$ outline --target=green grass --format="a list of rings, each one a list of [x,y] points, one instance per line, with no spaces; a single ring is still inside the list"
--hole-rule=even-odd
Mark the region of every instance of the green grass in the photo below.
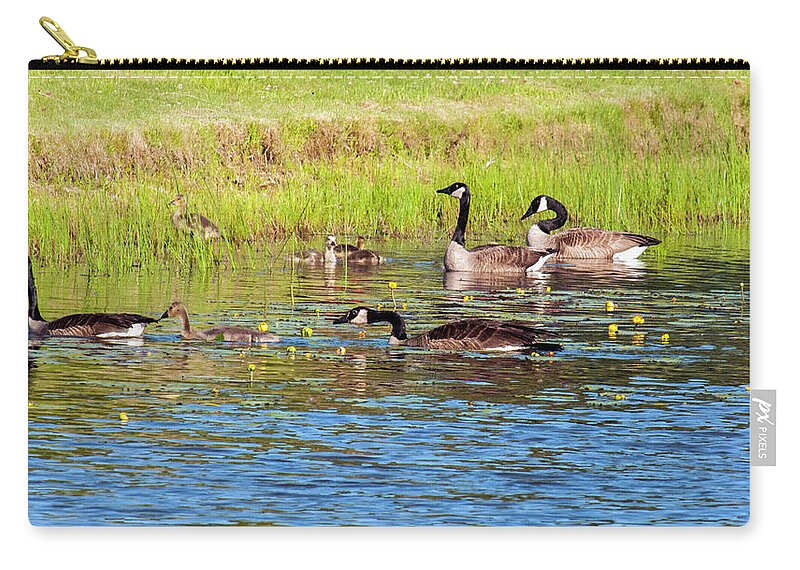
[[[670,72],[592,72],[607,79],[575,78],[577,72],[481,72],[430,72],[368,72],[328,71],[84,72],[31,72],[29,104],[29,243],[41,263],[71,263],[82,259],[100,268],[171,262],[206,268],[242,249],[265,248],[276,258],[286,247],[325,233],[441,239],[453,229],[458,205],[433,191],[456,181],[466,182],[474,190],[469,235],[520,242],[527,225],[518,221],[533,196],[546,192],[567,204],[571,224],[664,233],[722,224],[747,225],[749,218],[749,83],[740,72],[706,72],[711,78],[663,78]],[[207,215],[220,227],[224,239],[210,245],[172,229],[168,203],[178,192],[188,196],[190,209]]]

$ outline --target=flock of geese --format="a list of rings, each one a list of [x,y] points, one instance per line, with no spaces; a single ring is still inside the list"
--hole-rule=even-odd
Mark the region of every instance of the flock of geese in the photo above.
[[[573,228],[552,234],[567,222],[567,211],[563,204],[549,196],[541,195],[533,199],[522,220],[539,213],[552,210],[557,216],[534,223],[528,232],[526,246],[490,244],[467,249],[465,239],[470,207],[470,191],[468,185],[458,182],[438,191],[460,201],[457,225],[444,255],[444,271],[498,274],[529,274],[539,271],[548,259],[635,259],[648,247],[658,244],[661,240],[642,235],[591,228]],[[477,351],[508,351],[523,350],[556,351],[562,348],[560,344],[550,341],[551,334],[528,321],[467,318],[450,322],[413,337],[408,336],[404,319],[397,312],[375,310],[365,307],[354,307],[332,323],[363,324],[386,323],[391,325],[390,344],[435,349]],[[181,301],[173,301],[159,319],[131,313],[103,313],[75,314],[48,321],[41,315],[30,256],[28,260],[29,332],[33,335],[108,338],[141,336],[146,325],[171,317],[179,318],[182,324],[181,337],[190,340],[259,343],[280,342],[280,337],[264,331],[235,326],[217,326],[201,331],[192,329],[186,307]],[[293,257],[295,262],[333,266],[342,260],[354,264],[377,265],[386,261],[379,254],[363,248],[365,239],[360,236],[355,245],[337,244],[335,236],[327,235],[325,252],[311,249]],[[171,222],[178,230],[190,232],[203,239],[216,239],[221,235],[217,226],[202,215],[187,212],[186,197],[178,196],[169,204],[175,207]]]

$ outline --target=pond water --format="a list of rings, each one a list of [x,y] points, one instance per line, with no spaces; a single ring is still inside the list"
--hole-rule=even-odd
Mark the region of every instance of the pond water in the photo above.
[[[746,231],[670,237],[636,263],[549,263],[536,278],[487,278],[442,274],[440,258],[446,243],[372,243],[389,262],[370,271],[302,269],[295,273],[257,253],[231,267],[208,273],[133,270],[119,275],[89,275],[83,265],[66,270],[35,267],[42,313],[49,319],[74,312],[127,311],[160,316],[172,299],[183,299],[196,327],[227,323],[256,327],[263,319],[283,341],[258,347],[181,340],[176,318],[148,327],[141,341],[115,342],[62,338],[29,338],[29,518],[34,525],[738,525],[749,517],[749,245]],[[458,317],[490,315],[533,320],[557,335],[565,350],[554,355],[447,353],[388,347],[389,327],[340,325],[330,323],[352,306],[380,304],[405,314],[410,335]],[[610,338],[607,325],[618,324],[620,333]],[[641,314],[645,322],[634,328],[632,316]],[[617,303],[615,312],[606,312],[606,301]],[[394,302],[387,282],[397,282]],[[310,337],[301,336],[302,327],[314,329]]]

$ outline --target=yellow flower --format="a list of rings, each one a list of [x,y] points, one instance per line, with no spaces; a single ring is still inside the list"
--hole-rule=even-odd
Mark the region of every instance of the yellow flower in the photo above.
[[[463,300],[466,303],[474,300],[474,296],[472,295],[464,295]]]
[[[407,306],[407,305],[404,301],[401,306],[403,310],[406,310]]]
[[[611,335],[615,335],[618,333],[619,329],[618,330],[618,325],[614,324],[610,324],[609,326],[608,324],[608,334]]]
[[[296,353],[296,348],[293,346],[288,346],[286,350],[288,353],[292,354]]]
[[[521,288],[517,288],[516,291],[517,294],[519,295],[523,295],[525,294],[525,290]]]
[[[248,371],[252,372],[256,370],[256,365],[251,363],[251,364],[248,365]]]
[[[380,303],[378,303],[376,307],[376,308],[378,311],[382,310],[382,304]]]
[[[670,337],[668,333],[665,333],[661,335],[661,342],[665,344],[669,343]]]
[[[546,293],[550,293],[551,291],[551,287],[549,286],[547,286],[545,290]]]
[[[346,351],[345,347],[340,347],[342,346],[338,347],[336,351],[338,355],[339,354],[343,355],[347,352]]]
[[[391,289],[396,289],[397,287],[397,283],[393,281],[389,281],[388,284],[388,288]]]
[[[618,400],[617,401],[626,399],[626,396],[623,394],[615,394],[614,396],[614,400]]]
[[[632,318],[633,325],[641,325],[645,322],[643,317],[639,315],[637,315]]]
[[[125,412],[121,412],[119,415],[119,418],[121,422],[126,422],[128,421],[128,417],[126,413]]]
[[[311,327],[306,326],[301,329],[301,336],[304,337],[311,337],[313,333],[313,329],[309,328]]]
[[[615,303],[611,301],[607,301],[605,305],[605,308],[607,312],[612,312],[618,307]]]
[[[269,326],[267,322],[261,322],[258,326],[258,330],[261,332],[266,332],[269,330]]]

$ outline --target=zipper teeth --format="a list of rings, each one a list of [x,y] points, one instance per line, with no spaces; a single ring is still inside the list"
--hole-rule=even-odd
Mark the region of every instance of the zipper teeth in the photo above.
[[[309,69],[341,68],[356,69],[483,69],[655,69],[750,69],[749,63],[743,59],[723,58],[680,58],[658,59],[614,58],[543,59],[489,58],[396,59],[392,58],[335,58],[313,59],[277,58],[227,58],[205,59],[161,58],[120,58],[116,59],[99,59],[97,65],[78,63],[71,61],[51,61],[35,60],[30,62],[29,68],[34,69],[40,68],[69,67],[136,69],[170,69],[193,68],[199,69],[242,68]]]

